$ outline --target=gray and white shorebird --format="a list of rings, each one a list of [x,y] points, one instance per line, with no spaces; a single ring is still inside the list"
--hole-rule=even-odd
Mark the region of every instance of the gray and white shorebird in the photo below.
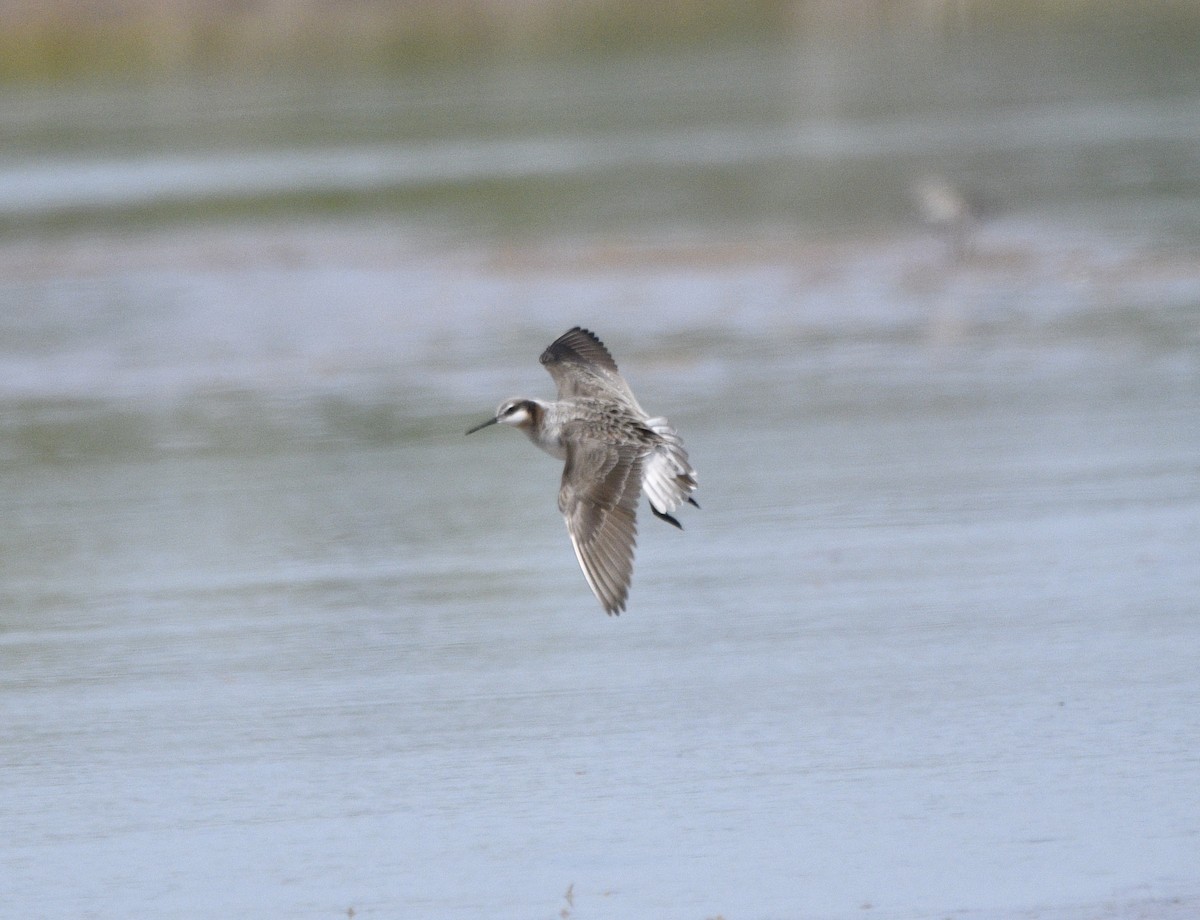
[[[632,574],[638,501],[644,491],[654,515],[682,530],[672,513],[685,501],[699,508],[691,494],[697,487],[696,475],[679,436],[664,417],[651,417],[642,409],[606,347],[592,332],[576,326],[554,341],[539,358],[557,384],[558,398],[554,402],[522,397],[502,401],[494,417],[466,431],[467,435],[493,424],[507,424],[522,430],[533,443],[564,463],[558,500],[577,559],[589,586],[608,614],[618,614],[625,609]]]

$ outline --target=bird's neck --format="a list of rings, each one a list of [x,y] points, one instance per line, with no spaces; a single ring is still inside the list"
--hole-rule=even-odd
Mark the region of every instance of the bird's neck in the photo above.
[[[528,424],[521,426],[529,439],[542,450],[559,459],[565,459],[566,451],[561,436],[561,426],[554,417],[550,407],[542,403],[531,400],[530,419]]]

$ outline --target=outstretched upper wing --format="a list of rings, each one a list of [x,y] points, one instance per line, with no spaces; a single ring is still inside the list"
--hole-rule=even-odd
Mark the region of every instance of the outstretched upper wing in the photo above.
[[[577,558],[591,589],[609,614],[619,613],[625,606],[631,579],[636,538],[636,510],[642,486],[642,460],[640,450],[634,445],[617,445],[591,439],[569,442],[559,497],[559,507],[564,516]]]
[[[581,396],[616,396],[637,405],[630,389],[620,375],[616,363],[602,342],[591,331],[575,326],[556,340],[541,354],[540,360],[555,381],[560,399]]]

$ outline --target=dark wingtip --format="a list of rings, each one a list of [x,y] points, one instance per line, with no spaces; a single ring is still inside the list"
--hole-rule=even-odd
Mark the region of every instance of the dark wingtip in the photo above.
[[[688,503],[689,503],[698,509],[702,507],[690,495],[687,499]]]
[[[544,365],[566,360],[593,363],[617,373],[617,368],[614,360],[604,344],[592,331],[580,326],[574,326],[562,335],[543,351],[539,360]]]
[[[627,596],[615,602],[602,602],[605,611],[608,616],[618,616],[625,610],[627,601]]]
[[[683,528],[679,521],[668,513],[661,512],[652,505],[651,506],[651,510],[654,515],[660,519],[672,525],[678,529],[682,530]]]

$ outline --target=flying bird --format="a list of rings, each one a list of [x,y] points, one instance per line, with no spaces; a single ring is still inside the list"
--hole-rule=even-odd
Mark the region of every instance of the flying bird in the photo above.
[[[493,417],[466,431],[468,435],[492,424],[508,424],[522,430],[535,445],[564,462],[558,500],[578,562],[593,593],[609,615],[618,614],[626,608],[636,540],[636,514],[640,496],[644,492],[656,517],[682,529],[673,513],[685,501],[699,508],[691,494],[699,484],[681,439],[665,417],[651,417],[642,409],[606,347],[594,333],[576,326],[557,339],[539,357],[556,383],[558,399],[551,401],[520,397],[502,401]]]

